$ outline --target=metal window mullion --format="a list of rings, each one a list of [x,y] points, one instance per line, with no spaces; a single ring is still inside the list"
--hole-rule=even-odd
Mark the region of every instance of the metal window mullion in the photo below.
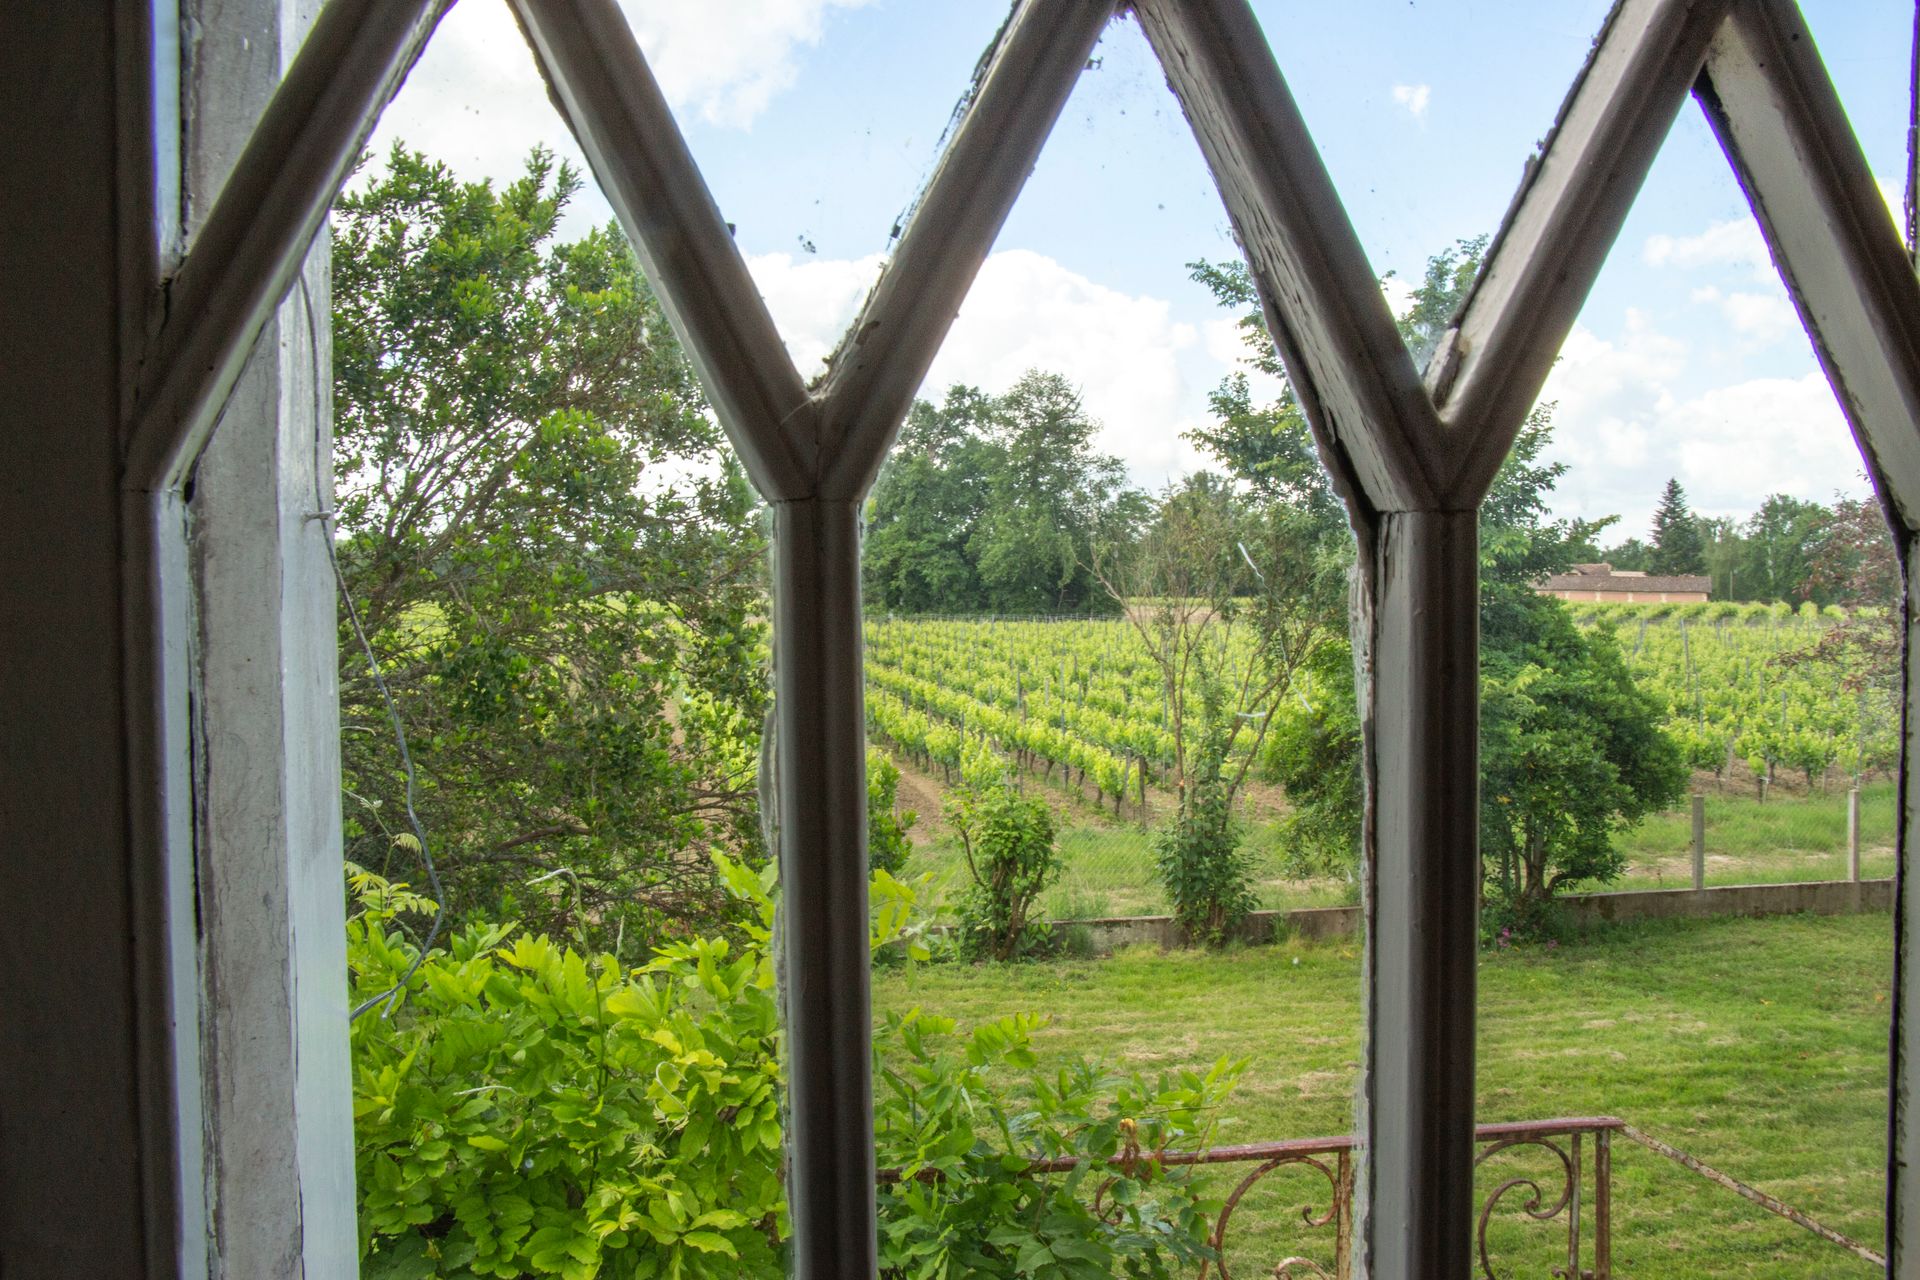
[[[817,450],[809,392],[788,355],[774,322],[625,17],[615,0],[512,0],[513,8],[557,107],[581,145],[595,177],[612,205],[692,362],[720,421],[756,487],[772,501],[811,493]]]

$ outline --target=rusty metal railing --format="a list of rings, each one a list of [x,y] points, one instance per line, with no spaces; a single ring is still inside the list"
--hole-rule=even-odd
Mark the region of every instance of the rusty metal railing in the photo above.
[[[1556,1280],[1612,1280],[1612,1137],[1617,1133],[1863,1259],[1884,1267],[1884,1255],[1615,1117],[1574,1117],[1477,1126],[1476,1169],[1503,1153],[1547,1155],[1546,1174],[1507,1172],[1480,1201],[1475,1233],[1476,1263],[1481,1280],[1496,1280],[1488,1232],[1497,1221],[1564,1224],[1566,1260],[1549,1268]],[[1308,1241],[1280,1239],[1274,1251],[1298,1250],[1255,1269],[1278,1280],[1342,1280],[1350,1274],[1354,1236],[1353,1202],[1357,1139],[1349,1135],[1216,1147],[1196,1152],[1141,1152],[1133,1158],[1156,1161],[1162,1167],[1253,1165],[1226,1194],[1207,1238],[1216,1258],[1202,1265],[1197,1280],[1234,1280],[1227,1253],[1232,1222],[1249,1195],[1276,1173],[1288,1169],[1310,1172],[1326,1181],[1326,1192],[1313,1195],[1297,1208],[1301,1228],[1319,1233],[1332,1228],[1332,1242],[1319,1238],[1316,1258]],[[1068,1172],[1079,1163],[1074,1157],[1033,1161],[1032,1172]],[[883,1182],[898,1178],[898,1170],[882,1170]],[[1584,1261],[1590,1239],[1591,1267]],[[1503,1206],[1515,1215],[1502,1220]]]
[[[1477,1126],[1477,1167],[1498,1154],[1527,1149],[1543,1151],[1553,1157],[1545,1177],[1520,1175],[1505,1177],[1485,1196],[1476,1223],[1477,1264],[1484,1280],[1495,1277],[1486,1233],[1511,1192],[1525,1194],[1515,1207],[1524,1221],[1542,1223],[1565,1219],[1566,1263],[1551,1270],[1560,1280],[1611,1280],[1611,1135],[1626,1125],[1613,1117],[1583,1117]],[[1227,1193],[1207,1239],[1217,1258],[1201,1267],[1198,1280],[1234,1280],[1227,1252],[1233,1219],[1251,1193],[1276,1172],[1287,1169],[1307,1170],[1327,1180],[1325,1199],[1317,1194],[1298,1209],[1302,1228],[1334,1231],[1328,1263],[1298,1251],[1259,1267],[1257,1273],[1280,1280],[1341,1280],[1349,1274],[1354,1232],[1353,1200],[1356,1141],[1351,1135],[1215,1147],[1200,1152],[1141,1152],[1164,1167],[1254,1165]],[[1593,1268],[1583,1270],[1583,1218],[1588,1209],[1585,1146],[1591,1143]],[[1034,1161],[1033,1172],[1067,1172],[1079,1163],[1074,1157]],[[898,1178],[897,1170],[882,1170],[882,1181]],[[1309,1248],[1303,1241],[1285,1247]]]

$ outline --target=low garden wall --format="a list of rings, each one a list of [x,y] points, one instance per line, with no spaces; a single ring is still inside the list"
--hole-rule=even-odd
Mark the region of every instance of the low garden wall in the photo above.
[[[1890,911],[1893,899],[1893,880],[1873,879],[1594,893],[1563,896],[1560,901],[1575,926],[1636,920],[1717,917],[1756,917],[1797,914],[1836,915]],[[1357,906],[1252,912],[1239,930],[1243,942],[1268,943],[1278,936],[1320,940],[1356,936],[1361,928],[1361,909]],[[1180,946],[1185,940],[1171,916],[1135,916],[1056,921],[1056,929],[1085,928],[1091,935],[1093,951],[1103,954],[1130,945]]]

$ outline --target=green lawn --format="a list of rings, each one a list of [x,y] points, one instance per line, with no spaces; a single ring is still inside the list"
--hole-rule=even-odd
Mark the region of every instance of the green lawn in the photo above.
[[[1585,1114],[1616,1114],[1865,1242],[1881,1238],[1890,923],[1882,916],[1679,922],[1621,928],[1556,949],[1487,954],[1481,968],[1480,1120],[1522,1120]],[[1245,1056],[1251,1066],[1219,1125],[1223,1144],[1349,1132],[1359,1045],[1360,960],[1354,946],[1292,944],[1215,954],[1130,951],[1107,960],[1003,967],[936,966],[878,975],[874,999],[879,1010],[922,1006],[970,1022],[1022,1009],[1052,1015],[1042,1045],[1060,1053],[1087,1052],[1148,1069]],[[1624,1140],[1615,1152],[1615,1274],[1636,1280],[1664,1277],[1867,1277],[1872,1267]],[[1289,1253],[1327,1254],[1328,1234],[1303,1232],[1298,1215],[1312,1184],[1297,1177],[1251,1194],[1236,1219],[1235,1275],[1264,1275]],[[1508,1275],[1545,1277],[1564,1235],[1556,1224],[1497,1233]]]

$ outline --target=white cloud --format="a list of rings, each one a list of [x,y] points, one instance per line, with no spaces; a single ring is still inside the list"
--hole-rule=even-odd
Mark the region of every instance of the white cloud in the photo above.
[[[1776,278],[1766,244],[1757,224],[1751,217],[1714,222],[1706,231],[1691,236],[1651,235],[1643,247],[1643,258],[1649,265],[1687,269],[1730,267],[1741,269],[1761,278]]]
[[[1423,120],[1429,108],[1432,90],[1429,84],[1397,84],[1392,86],[1391,93],[1394,102],[1404,108],[1416,120]]]
[[[1607,537],[1644,536],[1660,486],[1671,476],[1681,480],[1695,509],[1710,515],[1747,515],[1770,493],[1830,502],[1835,491],[1859,492],[1860,460],[1832,392],[1818,370],[1799,376],[1761,376],[1702,390],[1680,390],[1700,355],[1688,344],[1660,331],[1644,313],[1629,312],[1624,332],[1611,342],[1578,325],[1566,344],[1541,399],[1556,402],[1553,457],[1573,465],[1554,496],[1559,511],[1590,517],[1618,512],[1622,523]],[[1728,298],[1715,292],[1708,300],[1724,305]]]
[[[1642,258],[1648,265],[1689,270],[1731,268],[1746,271],[1755,278],[1778,284],[1778,276],[1758,223],[1750,215],[1712,223],[1707,229],[1695,235],[1677,236],[1662,233],[1649,236],[1643,247]],[[1895,227],[1903,222],[1904,187],[1894,180],[1876,177],[1875,181]]]
[[[999,393],[1032,368],[1061,373],[1081,389],[1088,412],[1103,424],[1097,447],[1120,456],[1140,483],[1153,484],[1198,465],[1197,454],[1179,435],[1203,421],[1205,386],[1196,386],[1182,369],[1182,353],[1203,350],[1200,330],[1174,319],[1167,300],[1126,294],[1090,280],[1042,254],[1010,249],[989,256],[926,380],[923,394],[936,397],[956,381]],[[851,321],[880,266],[877,257],[854,260],[805,259],[777,254],[754,257],[748,263],[803,374],[811,378]],[[1221,337],[1210,325],[1205,350],[1214,351]]]
[[[1797,378],[1763,377],[1711,390],[1677,405],[1668,422],[1676,442],[1680,477],[1697,508],[1709,511],[1751,511],[1765,495],[1779,492],[1803,499],[1830,501],[1835,489],[1858,490],[1861,461],[1826,377],[1816,370]]]
[[[397,139],[453,166],[464,179],[507,179],[517,175],[534,145],[549,145],[579,166],[585,163],[551,104],[533,58],[504,0],[464,0],[451,9],[383,119],[372,143],[377,155]],[[820,44],[833,11],[862,7],[872,0],[621,0],[623,8],[664,92],[676,109],[717,125],[746,128],[797,78],[801,50]],[[597,201],[590,220],[608,216]]]
[[[624,0],[623,6],[667,96],[677,104],[693,106],[709,123],[746,127],[797,77],[797,49],[820,44],[830,10],[862,8],[872,0]]]
[[[885,259],[877,253],[856,259],[804,258],[796,260],[791,254],[779,253],[750,257],[747,262],[798,370],[809,382],[818,375],[876,279]]]
[[[1756,345],[1766,345],[1802,331],[1799,318],[1783,288],[1777,287],[1765,292],[1723,291],[1716,286],[1706,285],[1693,290],[1689,296],[1693,302],[1715,306],[1727,324],[1736,334],[1749,339]]]

